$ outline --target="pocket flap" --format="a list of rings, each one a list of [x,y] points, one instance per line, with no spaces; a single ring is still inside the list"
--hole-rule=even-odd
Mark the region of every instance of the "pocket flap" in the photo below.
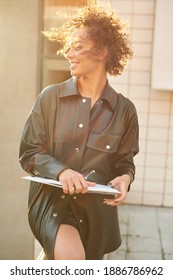
[[[105,152],[109,153],[113,153],[117,151],[120,143],[121,137],[121,135],[117,135],[108,133],[98,132],[91,132],[89,138],[88,137],[87,147],[99,150]]]

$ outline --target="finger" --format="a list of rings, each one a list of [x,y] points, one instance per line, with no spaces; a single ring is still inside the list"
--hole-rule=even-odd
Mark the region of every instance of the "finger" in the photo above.
[[[116,198],[114,198],[108,199],[110,198],[106,198],[102,201],[107,204],[111,204],[114,203],[114,202]]]
[[[88,191],[88,187],[95,187],[96,185],[96,183],[95,182],[87,181],[85,179],[85,183],[83,187],[82,193],[86,193]]]
[[[81,192],[83,187],[79,179],[78,178],[74,178],[73,182],[75,187],[75,193],[80,193]]]
[[[122,200],[117,200],[117,198],[113,199],[104,199],[103,203],[108,205],[111,206],[115,206],[122,203],[123,202],[123,198]]]
[[[108,183],[109,186],[114,187],[118,185],[118,182],[117,177],[116,179],[112,180]]]
[[[86,193],[88,189],[89,186],[94,186],[97,184],[94,182],[87,181],[81,174],[80,179],[80,181],[82,188],[81,192],[84,193]]]
[[[74,192],[74,185],[71,179],[69,178],[63,178],[61,181],[63,189],[63,191],[66,195],[68,192],[69,194],[73,194]]]
[[[116,201],[119,202],[121,202],[126,199],[127,194],[126,193],[122,194],[122,193],[116,197]]]
[[[70,195],[74,194],[75,192],[75,185],[73,181],[71,180],[69,180],[68,183],[68,191]]]
[[[76,175],[73,179],[73,182],[75,186],[75,192],[78,193],[82,192],[82,193],[87,191],[87,188],[88,186],[86,181],[82,175],[78,173],[77,176]]]
[[[113,201],[104,201],[103,204],[106,204],[108,206],[115,206],[115,202]]]
[[[69,189],[69,194],[72,195],[75,193],[75,187],[74,186],[70,188]]]
[[[67,180],[62,180],[61,182],[63,190],[63,191],[66,195],[69,191],[68,190],[68,185],[66,181]]]
[[[87,181],[86,181],[88,186],[92,186],[92,187],[96,186],[96,183],[95,182]]]
[[[87,188],[88,186],[86,181],[81,174],[77,173],[79,174],[74,174],[77,176],[73,176],[69,182],[69,184],[70,194],[76,192],[74,193],[78,193],[82,192],[83,193],[87,191]],[[73,188],[74,186],[75,188],[75,189]]]
[[[82,191],[80,192],[85,193],[88,191],[88,187],[89,185],[87,181],[83,178],[82,179]]]

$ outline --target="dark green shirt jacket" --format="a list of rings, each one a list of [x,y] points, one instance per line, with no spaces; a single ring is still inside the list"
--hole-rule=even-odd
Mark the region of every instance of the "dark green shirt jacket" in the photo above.
[[[131,101],[120,94],[116,93],[108,83],[100,99],[90,111],[90,99],[82,97],[78,91],[76,78],[72,78],[62,84],[46,87],[37,99],[24,129],[20,150],[20,162],[23,168],[29,173],[47,178],[57,179],[60,172],[64,169],[71,168],[85,175],[94,169],[96,171],[93,178],[96,182],[107,183],[117,176],[128,173],[135,175],[135,168],[133,160],[134,155],[138,152],[138,120],[135,107]]]
[[[81,96],[78,91],[77,84],[77,78],[74,77],[64,82],[46,87],[38,97],[26,122],[23,133],[20,146],[20,162],[24,170],[33,175],[48,178],[57,179],[61,171],[67,168],[71,168],[79,172],[85,176],[93,170],[96,170],[89,179],[98,183],[106,184],[111,180],[120,175],[129,174],[133,182],[135,174],[135,167],[133,158],[138,152],[138,137],[139,131],[137,113],[134,105],[130,100],[119,94],[107,83],[101,97],[91,109],[91,102],[89,98]],[[50,222],[51,211],[55,211],[55,205],[61,205],[57,211],[61,212],[61,219],[68,203],[71,203],[76,217],[79,217],[79,222],[85,216],[88,223],[81,231],[81,237],[83,241],[85,236],[84,245],[89,259],[93,259],[106,252],[114,250],[120,243],[118,224],[116,216],[116,207],[105,206],[102,202],[97,202],[103,200],[102,195],[90,194],[77,194],[78,199],[72,199],[73,196],[66,195],[61,204],[59,198],[63,195],[56,188],[45,186],[45,188],[37,183],[31,183],[30,196],[29,195],[30,223],[33,232],[44,248],[48,258],[53,258],[53,246],[58,226],[62,222],[57,214],[56,222]],[[90,229],[91,227],[95,232],[99,227],[102,234],[97,237],[97,243]],[[54,224],[52,229],[45,229],[49,219],[49,225]],[[54,205],[50,210],[50,203]],[[101,216],[98,208],[101,208]],[[118,230],[114,230],[116,226]]]

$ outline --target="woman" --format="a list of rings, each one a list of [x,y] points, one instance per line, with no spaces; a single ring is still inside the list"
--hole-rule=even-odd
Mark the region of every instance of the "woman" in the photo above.
[[[43,34],[51,40],[58,41],[60,48],[60,53],[64,54],[69,61],[72,78],[62,83],[50,86],[44,89],[37,99],[26,122],[21,141],[20,150],[20,162],[24,170],[33,176],[38,176],[60,180],[62,184],[62,189],[33,182],[31,183],[29,197],[29,222],[34,235],[43,247],[47,259],[82,259],[102,259],[103,255],[117,249],[121,243],[117,211],[117,205],[123,202],[134,178],[135,170],[133,158],[138,152],[138,121],[135,107],[131,101],[116,92],[109,84],[107,78],[107,73],[115,76],[121,73],[132,53],[123,25],[115,11],[108,12],[102,8],[94,6],[86,6],[77,16],[73,18],[60,29],[53,29]],[[121,193],[117,197],[103,194],[95,194],[87,193],[87,188],[91,185],[94,189],[95,183],[108,184],[119,189]]]

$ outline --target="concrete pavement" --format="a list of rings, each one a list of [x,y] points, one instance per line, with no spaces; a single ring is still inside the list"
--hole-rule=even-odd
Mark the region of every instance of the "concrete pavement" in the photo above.
[[[111,260],[115,259],[122,260],[173,260],[173,208],[167,208],[146,206],[128,205],[121,205],[118,207],[119,211],[120,226],[122,235],[122,244],[120,248],[116,251],[106,255],[104,259]]]

